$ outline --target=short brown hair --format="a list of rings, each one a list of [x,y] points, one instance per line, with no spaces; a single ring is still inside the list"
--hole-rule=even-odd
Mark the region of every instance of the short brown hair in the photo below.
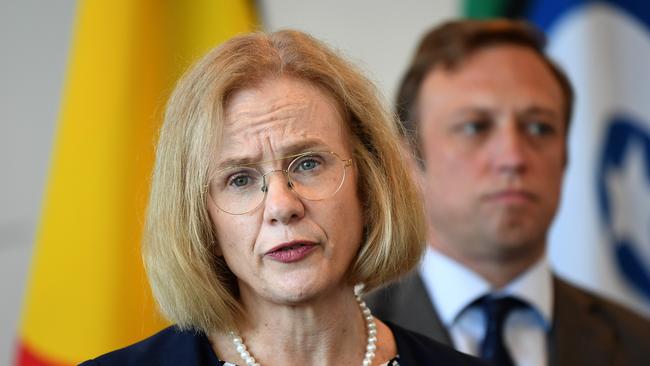
[[[399,140],[398,125],[374,85],[355,68],[322,43],[303,33],[295,31],[282,31],[274,33],[252,33],[233,38],[203,57],[178,83],[168,103],[159,139],[146,223],[143,256],[154,295],[164,315],[181,327],[198,329],[206,332],[229,329],[242,314],[236,279],[223,258],[217,255],[217,236],[207,209],[207,189],[210,162],[214,160],[229,97],[238,90],[255,86],[270,78],[288,76],[309,82],[331,95],[338,104],[351,135],[354,163],[359,172],[358,191],[363,206],[365,223],[363,240],[356,258],[349,270],[349,283],[364,283],[367,291],[406,273],[416,265],[424,249],[425,227],[424,212],[417,188],[410,179]]]
[[[564,109],[566,120],[567,132],[571,118],[574,100],[574,92],[568,77],[544,52],[546,41],[545,35],[529,22],[501,19],[492,20],[456,20],[447,22],[430,30],[421,40],[409,67],[404,75],[398,90],[396,101],[396,110],[403,127],[403,132],[411,143],[417,156],[421,158],[420,145],[418,131],[417,98],[422,83],[428,74],[437,67],[442,67],[447,70],[452,70],[458,67],[466,60],[479,50],[496,45],[514,45],[526,47],[534,51],[548,67],[558,82],[564,95],[565,104]]]

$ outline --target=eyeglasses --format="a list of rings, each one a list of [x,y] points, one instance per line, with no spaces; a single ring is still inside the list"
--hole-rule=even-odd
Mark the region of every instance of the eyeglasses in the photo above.
[[[352,165],[352,159],[343,159],[333,152],[306,152],[273,160],[259,163],[228,167],[217,171],[212,175],[209,184],[209,194],[214,203],[221,211],[234,215],[242,215],[253,211],[259,207],[264,201],[269,188],[268,176],[275,172],[282,172],[286,176],[287,186],[299,196],[307,200],[314,201],[324,200],[333,196],[339,191],[345,180],[347,168]],[[292,159],[286,169],[277,169],[262,173],[259,166],[261,164],[287,160]]]

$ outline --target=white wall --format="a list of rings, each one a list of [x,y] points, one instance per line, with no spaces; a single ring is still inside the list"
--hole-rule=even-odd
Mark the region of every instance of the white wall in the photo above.
[[[392,101],[394,97],[395,89],[421,35],[431,27],[442,20],[457,15],[458,1],[452,0],[374,0],[355,1],[350,0],[307,1],[292,0],[261,0],[264,20],[268,30],[275,30],[283,28],[294,28],[306,31],[340,50],[357,64],[366,70],[368,75],[382,88],[387,98]]]
[[[0,300],[0,365],[10,365],[14,346],[31,250],[38,218],[58,110],[75,9],[74,0],[41,1],[35,0],[0,0],[0,7]]]
[[[10,365],[33,241],[38,219],[60,100],[75,11],[75,2],[71,0],[42,1],[34,0],[0,0],[0,236],[0,346],[0,365]],[[269,30],[291,27],[307,31],[333,45],[361,65],[384,90],[388,99],[392,100],[395,87],[419,37],[425,30],[442,19],[456,14],[456,0],[365,0],[361,1],[345,0],[311,1],[289,0],[260,0],[263,22]]]

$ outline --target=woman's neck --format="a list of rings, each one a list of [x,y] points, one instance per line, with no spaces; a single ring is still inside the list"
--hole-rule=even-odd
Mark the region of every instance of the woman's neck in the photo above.
[[[332,364],[351,365],[360,365],[364,355],[368,337],[365,321],[353,292],[353,287],[335,291],[303,304],[280,304],[256,298],[251,298],[243,292],[242,296],[245,318],[240,321],[237,329],[249,351],[261,365],[328,365]],[[224,360],[241,365],[243,361],[235,349],[230,336],[226,333],[218,333],[210,338],[218,355]],[[386,348],[381,340],[382,333],[385,333],[385,325],[380,325],[378,355],[383,354]],[[388,336],[392,343],[392,337],[388,330]],[[394,351],[387,358],[394,356]]]

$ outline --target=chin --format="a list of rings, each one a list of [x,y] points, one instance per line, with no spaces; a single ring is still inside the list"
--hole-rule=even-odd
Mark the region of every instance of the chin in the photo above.
[[[490,236],[492,239],[492,245],[489,251],[495,254],[502,260],[518,260],[531,257],[539,252],[539,247],[544,245],[544,239],[540,240],[538,235],[536,235],[530,230],[524,230],[520,227],[515,230],[501,231]]]
[[[320,297],[323,294],[319,291],[311,289],[293,289],[283,288],[281,289],[276,289],[270,296],[270,300],[275,303],[284,305],[289,306],[298,306],[304,304],[309,303]]]
[[[323,296],[331,290],[331,285],[330,281],[323,281],[322,275],[320,276],[316,273],[293,273],[284,275],[276,281],[268,283],[267,287],[273,290],[267,292],[274,302],[289,305],[298,305],[304,303],[310,302],[318,298]]]
[[[519,210],[510,209],[497,212],[488,218],[487,222],[490,227],[488,230],[492,231],[494,237],[501,237],[505,239],[512,238],[511,240],[517,241],[518,238],[523,240],[526,236],[531,236],[533,232],[537,232],[541,222],[539,220],[537,215],[532,214],[526,210]]]

